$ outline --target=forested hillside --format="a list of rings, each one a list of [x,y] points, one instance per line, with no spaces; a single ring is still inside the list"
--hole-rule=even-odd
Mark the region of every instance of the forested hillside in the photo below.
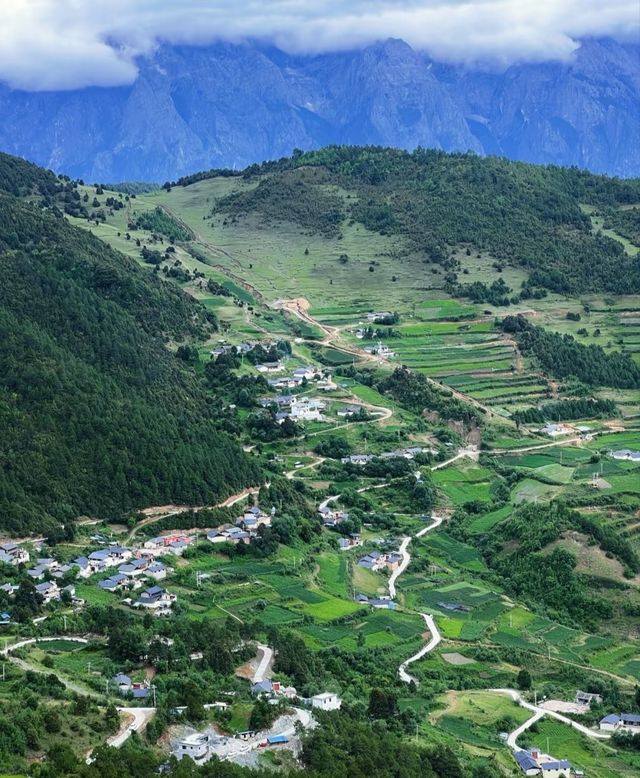
[[[527,268],[530,287],[544,287],[561,293],[606,292],[620,294],[640,291],[640,261],[626,252],[621,243],[594,230],[583,204],[606,210],[609,221],[618,217],[618,207],[640,202],[640,181],[621,181],[594,175],[572,168],[541,167],[499,159],[418,149],[413,153],[375,147],[331,147],[246,169],[242,180],[257,184],[253,190],[230,194],[216,202],[216,212],[238,219],[252,213],[271,223],[278,220],[293,221],[309,232],[337,235],[344,220],[352,220],[373,231],[402,238],[406,254],[415,254],[445,267],[452,290],[463,277],[451,250],[459,246],[488,256],[487,261]],[[177,184],[187,185],[207,174],[182,178]]]
[[[196,504],[212,502],[260,478],[258,473],[234,443],[217,429],[215,405],[195,374],[186,372],[164,343],[194,339],[215,329],[216,321],[177,288],[107,247],[88,233],[70,226],[61,216],[7,194],[0,194],[0,417],[2,421],[0,487],[0,527],[15,532],[46,531],[81,514],[108,517],[151,504],[177,502]],[[23,192],[55,191],[56,179],[30,166],[2,157],[0,189]]]

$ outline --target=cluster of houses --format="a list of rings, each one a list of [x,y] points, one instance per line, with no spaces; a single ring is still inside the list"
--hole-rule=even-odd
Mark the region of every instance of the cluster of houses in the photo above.
[[[253,506],[244,510],[244,514],[236,520],[235,524],[223,525],[207,532],[207,539],[212,543],[230,543],[236,545],[240,543],[249,544],[256,535],[257,530],[261,526],[270,526],[275,510],[274,508],[268,513],[264,511],[258,506]]]
[[[379,551],[371,551],[357,561],[358,566],[377,572],[386,569],[392,572],[397,569],[401,563],[403,558],[401,554],[394,552],[385,554]]]
[[[522,772],[527,776],[541,776],[544,778],[570,778],[571,772],[571,764],[566,760],[556,760],[542,753],[537,749],[534,748],[530,750],[520,750],[515,752],[514,756]]]
[[[610,714],[602,718],[599,723],[599,729],[603,731],[607,731],[611,732],[622,731],[628,732],[634,734],[640,734],[640,714],[621,713],[619,714]]]
[[[297,690],[291,686],[284,686],[278,681],[265,679],[251,684],[251,693],[255,696],[259,696],[274,699],[283,698],[291,700],[298,698]],[[308,698],[300,698],[301,702],[313,708],[328,711],[337,710],[341,707],[342,701],[340,697],[335,693],[331,692],[323,692]]]
[[[323,522],[324,528],[332,529],[336,527],[341,523],[349,518],[349,514],[346,512],[338,508],[334,508],[327,504],[322,504],[318,510],[318,512]]]
[[[429,453],[437,453],[433,449],[416,446],[414,447],[406,447],[397,449],[379,454],[352,454],[341,458],[341,462],[344,464],[364,465],[376,459],[386,460],[390,459],[403,458],[408,460],[412,460],[419,455]]]

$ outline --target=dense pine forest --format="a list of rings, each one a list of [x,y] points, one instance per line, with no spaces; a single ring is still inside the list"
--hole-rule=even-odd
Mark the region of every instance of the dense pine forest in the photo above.
[[[640,200],[640,182],[633,180],[621,181],[587,173],[574,168],[540,167],[496,158],[419,149],[411,153],[392,149],[344,146],[294,154],[291,158],[249,167],[241,174],[244,181],[257,184],[254,189],[225,196],[216,205],[217,211],[237,219],[253,212],[268,221],[294,221],[307,231],[338,236],[343,218],[352,219],[373,231],[403,238],[406,252],[420,255],[428,262],[440,263],[449,271],[457,270],[451,259],[451,247],[462,245],[491,255],[494,260],[528,269],[531,285],[569,294],[588,292],[630,293],[640,291],[640,263],[625,253],[622,244],[592,229],[589,218],[580,206],[594,206],[606,212],[608,219],[625,220],[632,238],[634,211],[618,215],[615,208]],[[208,176],[204,173],[178,180],[177,185],[186,186]],[[339,191],[348,193],[345,198],[338,196]],[[217,169],[209,175],[220,176]]]
[[[3,280],[0,289],[0,411],[2,418],[0,489],[0,526],[13,532],[47,531],[82,514],[101,517],[117,516],[138,507],[175,501],[192,504],[211,503],[259,479],[259,473],[231,440],[217,429],[217,411],[201,382],[165,347],[168,340],[180,342],[203,336],[216,328],[216,321],[174,285],[165,282],[86,233],[70,225],[52,209],[45,210],[9,194],[0,195],[0,266]],[[53,176],[3,156],[1,186],[5,191],[51,196],[61,188]]]

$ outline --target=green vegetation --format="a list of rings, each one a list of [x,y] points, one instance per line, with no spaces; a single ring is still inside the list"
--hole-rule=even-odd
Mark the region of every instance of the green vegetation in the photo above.
[[[147,230],[151,232],[160,234],[168,238],[171,242],[178,241],[187,241],[191,240],[193,236],[191,231],[159,207],[157,207],[152,211],[145,211],[136,218],[133,228]]]
[[[508,316],[501,322],[502,329],[506,332],[515,335],[520,349],[525,354],[532,354],[550,375],[560,378],[575,377],[587,384],[625,388],[640,388],[640,368],[628,355],[617,352],[608,354],[598,345],[583,346],[570,335],[562,336],[533,325],[522,316]]]
[[[79,515],[105,516],[121,515],[134,508],[177,501],[196,504],[216,501],[259,479],[258,470],[218,428],[217,416],[196,376],[189,373],[167,349],[164,341],[200,338],[214,330],[215,320],[176,287],[165,283],[86,233],[68,225],[65,220],[8,196],[0,196],[0,327],[2,331],[0,409],[4,422],[0,456],[13,464],[0,475],[1,526],[16,533],[51,531],[60,521],[68,524]]]
[[[272,219],[295,222],[307,229],[334,231],[339,228],[341,199],[325,201],[327,183],[356,194],[347,215],[372,231],[404,238],[407,252],[415,251],[453,271],[457,264],[448,262],[448,247],[466,244],[479,251],[487,250],[499,261],[530,268],[530,289],[541,285],[564,293],[603,290],[619,293],[640,290],[640,276],[637,266],[616,241],[592,232],[590,219],[581,211],[580,204],[616,206],[640,201],[637,182],[621,182],[571,169],[532,166],[496,158],[480,158],[473,155],[452,155],[419,149],[412,153],[380,148],[330,147],[248,169],[243,178],[258,184],[252,192],[229,196],[217,206],[222,210],[241,214],[251,209]],[[313,209],[319,197],[326,207]]]

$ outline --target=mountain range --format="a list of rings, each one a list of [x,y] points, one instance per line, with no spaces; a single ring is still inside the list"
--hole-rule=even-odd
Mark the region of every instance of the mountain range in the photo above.
[[[625,178],[640,175],[640,47],[604,39],[583,41],[571,62],[521,63],[499,71],[436,63],[401,40],[391,39],[357,50],[310,56],[294,55],[254,42],[233,43],[221,42],[206,46],[163,46],[139,63],[139,75],[131,86],[54,92],[24,92],[0,84],[0,149],[30,159],[53,170],[93,181],[164,181],[199,170],[220,167],[236,167],[330,144],[373,144],[411,149],[417,146],[498,155],[534,163],[572,165]]]

